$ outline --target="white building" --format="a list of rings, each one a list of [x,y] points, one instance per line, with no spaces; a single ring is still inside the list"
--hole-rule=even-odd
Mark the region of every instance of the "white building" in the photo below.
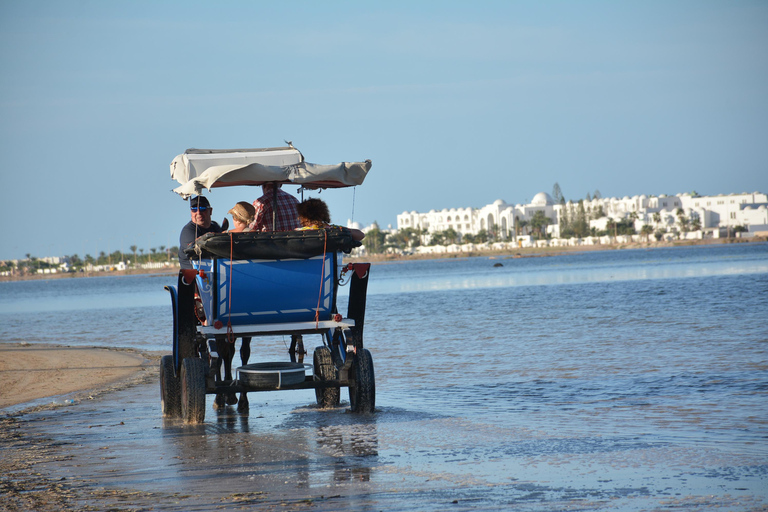
[[[730,230],[740,225],[750,232],[768,232],[768,196],[760,192],[737,194],[712,196],[703,196],[687,194],[651,196],[643,195],[619,198],[599,198],[583,201],[583,206],[590,220],[590,227],[595,227],[599,231],[605,230],[609,220],[618,221],[633,217],[636,231],[646,224],[663,232],[677,231],[681,214],[692,225],[698,225],[701,231],[720,236],[719,230]],[[428,234],[452,229],[461,236],[468,234],[475,235],[482,230],[496,235],[501,240],[515,239],[516,227],[523,221],[529,223],[537,211],[541,211],[551,222],[546,231],[553,237],[559,237],[561,221],[567,207],[571,219],[578,207],[578,203],[557,204],[549,194],[541,192],[536,194],[530,204],[513,206],[500,199],[480,208],[454,208],[420,213],[415,211],[404,212],[397,216],[397,230],[409,228]]]
[[[519,220],[528,220],[533,217],[536,211],[543,211],[545,216],[553,220],[558,218],[557,210],[561,205],[556,205],[550,195],[543,192],[536,195],[531,203],[527,205],[511,205],[500,199],[488,205],[477,209],[471,208],[458,208],[444,209],[440,211],[432,210],[427,213],[411,212],[404,212],[397,216],[397,230],[411,228],[431,234],[452,229],[462,236],[468,234],[475,235],[482,230],[497,235],[502,241],[515,238],[515,227]]]

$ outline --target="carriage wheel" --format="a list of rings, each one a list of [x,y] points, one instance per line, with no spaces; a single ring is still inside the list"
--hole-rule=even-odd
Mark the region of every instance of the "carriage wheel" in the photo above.
[[[332,360],[330,348],[324,346],[320,346],[315,349],[313,354],[314,378],[317,381],[337,380],[337,372]],[[325,387],[323,388],[315,388],[315,392],[318,405],[322,408],[330,408],[337,407],[340,402],[340,387]]]
[[[181,415],[187,423],[200,423],[204,421],[206,396],[205,391],[205,376],[206,370],[204,360],[197,358],[185,358],[182,363],[181,374],[180,378],[181,384]]]
[[[175,374],[174,361],[172,355],[166,355],[161,358],[160,369],[160,382],[161,404],[162,413],[164,417],[176,418],[181,416],[181,397],[180,380]]]
[[[352,371],[354,378],[350,382],[349,388],[350,404],[352,412],[361,413],[372,413],[375,409],[375,389],[374,368],[372,358],[370,352],[366,349],[362,349],[357,352],[353,359],[353,366]]]

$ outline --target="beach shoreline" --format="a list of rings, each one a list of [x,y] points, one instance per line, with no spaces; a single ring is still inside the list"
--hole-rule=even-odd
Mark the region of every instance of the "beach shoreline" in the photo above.
[[[25,404],[39,403],[45,399],[58,398],[57,403],[63,404],[66,396],[70,400],[78,399],[82,396],[93,396],[109,388],[129,385],[149,371],[155,372],[161,355],[125,348],[95,347],[77,347],[29,343],[1,343],[0,348],[0,373],[3,383],[0,393],[0,411],[23,409]]]
[[[93,486],[84,485],[74,477],[69,480],[51,477],[45,465],[59,463],[68,457],[67,450],[54,437],[30,433],[26,424],[35,413],[69,407],[86,400],[96,400],[118,390],[149,383],[156,378],[159,355],[126,348],[86,347],[75,347],[26,343],[2,343],[0,347],[0,415],[0,492],[3,496],[3,510],[46,512],[66,510],[90,511],[110,509],[124,510],[126,497],[115,491]],[[132,497],[133,503],[151,502],[151,496],[136,495]]]

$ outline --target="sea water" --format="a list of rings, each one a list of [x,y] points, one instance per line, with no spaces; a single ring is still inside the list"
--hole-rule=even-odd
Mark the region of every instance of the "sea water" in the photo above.
[[[533,258],[460,258],[375,264],[371,269],[365,328],[365,345],[372,353],[376,371],[377,411],[375,467],[425,476],[434,485],[440,475],[464,490],[460,499],[477,499],[486,507],[541,503],[542,509],[571,500],[653,499],[657,501],[622,501],[618,509],[653,508],[664,498],[686,507],[711,498],[731,511],[765,506],[768,484],[768,243],[748,243],[700,247],[598,251]],[[173,275],[105,277],[0,283],[0,333],[2,342],[52,343],[76,346],[114,346],[171,352],[172,321],[169,296],[162,287],[176,283]],[[278,337],[255,340],[252,361],[284,359],[288,340]],[[292,407],[313,398],[301,395]],[[346,309],[343,288],[339,310]],[[404,509],[421,507],[412,501]]]

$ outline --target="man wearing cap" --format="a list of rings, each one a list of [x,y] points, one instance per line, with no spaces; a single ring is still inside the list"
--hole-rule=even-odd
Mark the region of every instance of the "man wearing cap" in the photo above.
[[[184,251],[197,238],[209,232],[219,233],[223,231],[222,227],[217,223],[211,220],[212,209],[209,202],[205,196],[197,196],[190,199],[191,221],[184,226],[180,234],[180,239],[178,255],[181,269],[192,269],[193,266],[189,258]]]
[[[263,195],[254,201],[253,205],[255,209],[254,221],[249,226],[252,231],[292,231],[300,227],[297,210],[298,200],[293,196],[280,189],[281,184],[269,183],[262,184]]]

